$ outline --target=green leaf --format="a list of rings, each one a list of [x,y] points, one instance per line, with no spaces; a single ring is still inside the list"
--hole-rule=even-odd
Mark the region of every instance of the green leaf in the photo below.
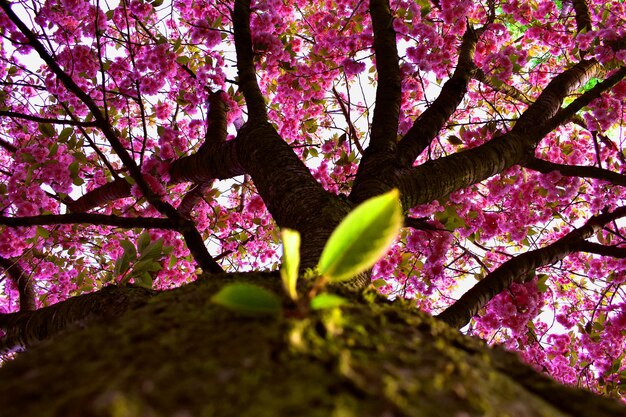
[[[333,308],[343,305],[348,301],[344,298],[334,294],[323,293],[314,297],[311,301],[310,307],[314,310],[317,310]]]
[[[57,135],[57,133],[54,127],[49,123],[39,123],[38,128],[41,133],[46,137],[53,137]]]
[[[133,276],[134,280],[134,284],[141,287],[149,289],[152,289],[153,280],[152,276],[147,272],[141,273],[143,274]]]
[[[466,226],[464,219],[459,216],[454,206],[447,206],[444,212],[439,212],[435,213],[435,218],[440,221],[444,225],[447,230],[452,231]]]
[[[448,142],[453,145],[458,146],[458,145],[462,145],[465,143],[457,136],[455,135],[451,135],[447,137]]]
[[[297,283],[300,258],[299,249],[300,251],[300,235],[298,231],[287,229],[281,229],[281,236],[283,244],[283,257],[280,272],[281,278],[285,289],[290,298],[295,301],[298,298],[296,290],[296,283]]]
[[[381,278],[374,280],[372,283],[373,286],[378,289],[386,285],[387,284],[386,280],[385,280]]]
[[[127,272],[129,269],[130,262],[135,260],[137,255],[136,250],[134,246],[131,242],[127,240],[123,240],[120,244],[124,249],[123,253],[117,260],[114,269],[114,274],[117,276],[121,275]]]
[[[145,272],[153,272],[160,271],[162,268],[161,264],[152,260],[142,260],[144,261],[139,261],[133,265],[133,274],[139,274]]]
[[[50,236],[49,231],[41,226],[37,226],[36,231],[36,235],[39,236],[40,236],[45,239],[46,238],[47,238]]]
[[[225,286],[216,294],[211,298],[212,302],[220,305],[234,311],[245,314],[256,315],[269,314],[273,315],[278,314],[281,310],[281,303],[279,297],[271,292],[265,289],[252,284],[244,283],[233,283]]]
[[[159,237],[159,239],[151,243],[143,249],[140,253],[139,261],[148,260],[155,260],[161,257],[163,253],[163,239]]]
[[[145,231],[139,236],[137,244],[137,248],[140,253],[143,253],[146,247],[150,244],[151,240],[151,239],[150,235],[148,231]]]
[[[189,63],[190,59],[189,57],[185,56],[179,56],[178,58],[177,56],[176,62],[182,65]]]
[[[398,189],[393,189],[392,191],[370,199],[362,203],[345,218],[333,232],[323,250],[318,266],[318,272],[332,282],[344,281],[369,268],[387,252],[388,248],[397,236],[402,226],[402,212]]]

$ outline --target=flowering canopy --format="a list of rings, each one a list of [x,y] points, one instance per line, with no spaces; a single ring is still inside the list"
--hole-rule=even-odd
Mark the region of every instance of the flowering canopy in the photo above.
[[[333,227],[359,202],[398,187],[406,217],[401,237],[370,274],[378,288],[389,296],[415,298],[417,305],[459,328],[522,351],[524,358],[563,382],[587,386],[607,394],[624,395],[626,330],[626,229],[620,219],[626,217],[626,155],[622,127],[626,94],[626,4],[593,0],[470,1],[466,0],[299,0],[173,1],[0,0],[0,208],[0,266],[4,275],[0,322],[11,312],[53,304],[112,282],[166,289],[193,281],[198,268],[208,272],[279,268],[278,227],[295,228],[302,236],[302,266],[314,266]]]

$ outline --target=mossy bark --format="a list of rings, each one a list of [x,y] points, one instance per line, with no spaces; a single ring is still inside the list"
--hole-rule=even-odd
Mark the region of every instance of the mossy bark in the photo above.
[[[559,385],[525,367],[512,354],[489,349],[480,341],[463,336],[443,323],[416,311],[409,302],[388,302],[371,292],[341,308],[312,314],[304,318],[242,316],[210,303],[211,296],[229,279],[247,280],[279,291],[276,275],[252,273],[217,277],[152,297],[145,305],[127,312],[118,319],[91,323],[83,327],[69,330],[31,348],[0,368],[0,408],[2,416],[109,416],[116,417],[145,416],[272,416],[551,416],[626,416],[626,410],[619,403]]]

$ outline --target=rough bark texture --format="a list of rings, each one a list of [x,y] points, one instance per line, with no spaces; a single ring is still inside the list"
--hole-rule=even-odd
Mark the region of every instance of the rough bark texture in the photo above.
[[[409,302],[390,303],[372,293],[367,293],[344,308],[298,319],[281,317],[243,317],[212,304],[210,296],[229,280],[246,280],[277,289],[278,277],[268,274],[220,276],[152,297],[146,304],[119,317],[66,332],[23,353],[0,369],[0,408],[3,416],[116,416],[438,416],[617,416],[626,414],[626,409],[619,403],[558,385],[521,364],[514,355],[498,350],[489,350],[478,340],[464,337],[441,322],[415,311]]]

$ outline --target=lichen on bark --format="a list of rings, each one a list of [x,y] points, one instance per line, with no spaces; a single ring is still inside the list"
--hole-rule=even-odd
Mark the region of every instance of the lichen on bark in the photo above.
[[[241,316],[209,302],[212,295],[230,280],[248,281],[280,292],[280,282],[275,274],[249,273],[218,276],[155,296],[142,306],[127,312],[119,318],[69,330],[24,352],[0,369],[0,407],[3,416],[109,416],[116,417],[149,416],[518,416],[566,416],[585,415],[612,416],[625,411],[618,403],[559,385],[525,367],[512,354],[491,350],[478,340],[466,337],[439,321],[416,311],[410,301],[389,302],[371,291],[354,298],[344,307],[298,318]]]

